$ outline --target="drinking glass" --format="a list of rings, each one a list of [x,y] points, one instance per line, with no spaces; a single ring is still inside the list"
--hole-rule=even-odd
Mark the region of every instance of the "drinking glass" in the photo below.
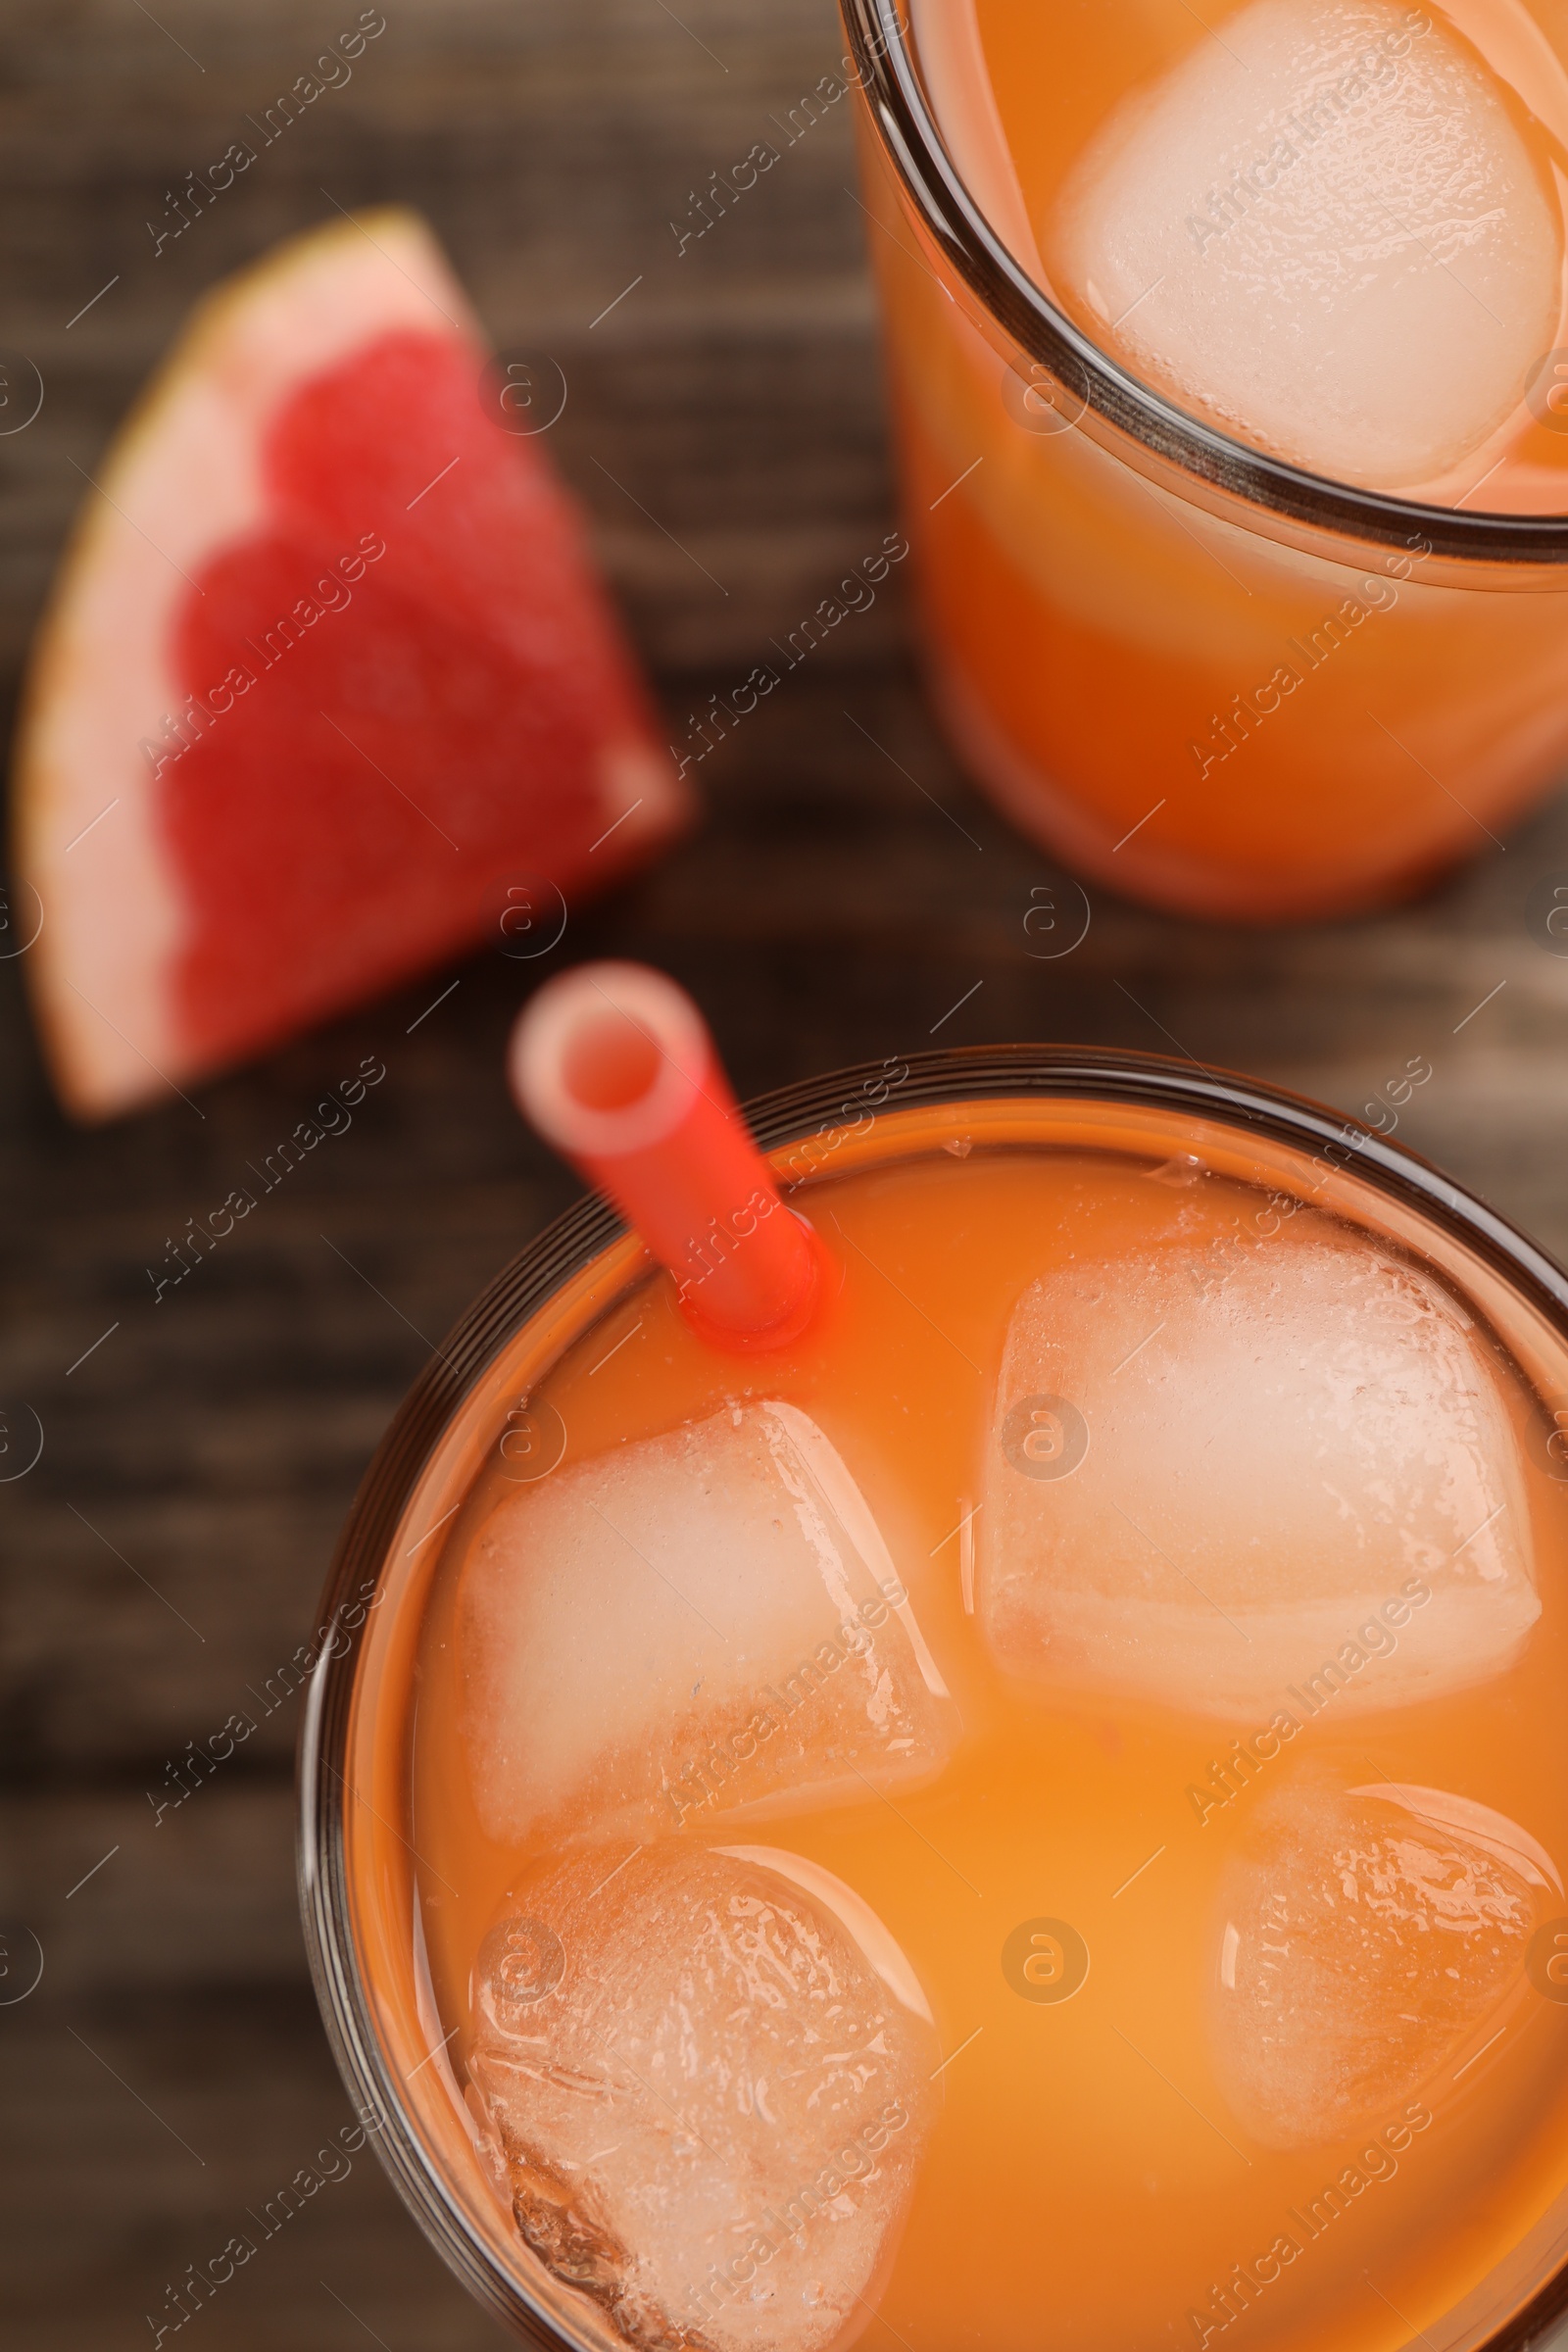
[[[1097,346],[1014,261],[949,155],[899,0],[843,0],[873,264],[880,283],[896,448],[930,690],[962,760],[1020,828],[1075,867],[1125,893],[1182,912],[1250,923],[1348,914],[1404,897],[1478,852],[1553,787],[1568,758],[1568,517],[1436,508],[1312,476],[1189,416]],[[1565,430],[1552,354],[1542,355],[1549,425]],[[1561,53],[1561,21],[1540,28]]]
[[[625,2352],[599,2311],[562,2286],[525,2246],[483,2165],[431,1984],[415,1864],[411,1798],[418,1640],[447,1523],[499,1448],[510,1477],[549,1473],[564,1440],[532,1393],[564,1351],[643,1287],[669,1283],[601,1200],[588,1198],[546,1230],[489,1286],[435,1353],[388,1430],[352,1509],[321,1599],[319,1660],[310,1680],[300,1752],[300,1893],[313,1974],[330,2040],[346,2083],[401,2196],[467,2289],[528,2343],[579,2352]],[[1143,1171],[1187,1157],[1259,1189],[1256,1239],[1263,1247],[1297,1205],[1310,1203],[1425,1265],[1503,1348],[1543,1402],[1536,1442],[1544,1467],[1568,1478],[1568,1276],[1486,1204],[1385,1136],[1319,1106],[1246,1079],[1133,1054],[1019,1047],[944,1052],[840,1072],[766,1097],[751,1108],[752,1125],[792,1200],[815,1215],[843,1178],[954,1151],[964,1165],[990,1154],[1094,1153]],[[1525,2344],[1568,2302],[1567,2197],[1547,2214],[1523,2218],[1508,2259],[1473,2288],[1445,2336],[1445,2352]]]

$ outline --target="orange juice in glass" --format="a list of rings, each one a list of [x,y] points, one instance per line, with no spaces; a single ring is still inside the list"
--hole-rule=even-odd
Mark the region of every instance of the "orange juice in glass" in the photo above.
[[[760,1107],[771,1172],[749,1196],[753,1219],[808,1215],[821,1250],[809,1318],[737,1348],[712,1311],[733,1221],[703,1218],[665,1271],[593,1203],[538,1241],[469,1312],[398,1418],[356,1506],[329,1591],[302,1754],[306,1925],[337,2055],[406,2198],[461,2277],[527,2341],[595,2352],[1012,2352],[1044,2340],[1071,2352],[1512,2349],[1542,2334],[1568,2297],[1568,1755],[1567,1280],[1484,1207],[1391,1144],[1249,1083],[1130,1056],[1019,1049],[928,1055],[821,1080]],[[649,1075],[634,1053],[582,1100],[616,1116]]]
[[[1250,922],[1341,913],[1397,899],[1495,839],[1556,781],[1568,757],[1568,366],[1562,205],[1568,145],[1568,18],[1549,0],[844,0],[856,68],[871,247],[882,289],[895,424],[931,681],[951,731],[974,771],[1026,832],[1114,887],[1184,911]]]

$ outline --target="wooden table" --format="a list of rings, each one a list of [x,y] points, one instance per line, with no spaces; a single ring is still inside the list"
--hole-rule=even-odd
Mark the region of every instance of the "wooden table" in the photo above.
[[[501,1043],[531,967],[487,953],[183,1102],[95,1136],[72,1132],[50,1103],[13,962],[0,964],[6,1283],[0,1395],[42,1417],[42,1460],[0,1492],[5,1601],[0,1657],[0,1906],[17,1988],[40,1938],[43,1981],[0,2012],[5,2310],[27,2352],[102,2352],[148,2341],[169,2281],[215,2254],[346,2116],[307,1982],[292,1888],[292,1703],[277,1704],[237,1757],[177,1811],[154,1815],[172,1764],[270,1681],[307,1632],[336,1529],[392,1405],[460,1306],[572,1188],[518,1127],[502,1093]],[[709,236],[678,249],[693,192],[786,118],[841,49],[828,1],[386,0],[387,31],[222,202],[155,259],[146,220],[307,66],[337,22],[283,0],[108,0],[92,11],[13,0],[2,43],[3,341],[40,367],[47,392],[37,422],[0,444],[0,657],[14,678],[64,529],[116,419],[197,290],[278,236],[346,205],[407,199],[433,219],[499,344],[553,350],[571,388],[552,448],[590,512],[602,557],[659,679],[675,733],[713,687],[730,685],[889,527],[891,495],[847,110],[830,111]],[[706,1002],[742,1092],[940,1040],[1068,1039],[1135,1046],[1250,1069],[1353,1109],[1414,1054],[1435,1066],[1399,1132],[1567,1254],[1567,968],[1526,932],[1531,884],[1568,864],[1568,812],[1554,807],[1425,905],[1374,922],[1257,936],[1169,922],[1095,895],[1089,938],[1060,963],[1032,960],[1022,922],[1046,864],[969,791],[923,708],[896,600],[887,596],[806,663],[702,769],[706,822],[662,868],[573,925],[557,956],[627,952],[667,965]],[[212,2347],[466,2352],[500,2340],[429,2255],[366,2154],[191,2323]],[[367,1052],[390,1073],[354,1122],[160,1306],[145,1269]]]

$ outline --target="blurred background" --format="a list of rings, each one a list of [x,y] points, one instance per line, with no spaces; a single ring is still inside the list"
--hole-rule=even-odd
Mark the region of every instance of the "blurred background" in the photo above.
[[[1419,906],[1354,926],[1250,935],[1152,917],[1091,890],[1087,935],[1064,956],[1037,912],[1072,888],[974,797],[927,715],[898,572],[698,767],[702,823],[662,866],[582,914],[542,960],[512,960],[507,942],[197,1095],[94,1135],[73,1131],[53,1105],[28,1024],[21,958],[0,959],[0,1160],[4,1173],[0,1496],[0,2227],[10,2338],[35,2352],[106,2352],[155,2339],[168,2286],[215,2254],[351,2118],[317,2021],[294,1906],[291,1775],[298,1707],[280,1671],[309,1634],[336,1532],[389,1412],[465,1302],[573,1191],[510,1111],[500,1056],[525,990],[582,956],[625,953],[664,964],[703,1000],[743,1096],[858,1058],[1007,1038],[1115,1044],[1251,1070],[1389,1126],[1568,1256],[1567,962],[1529,918],[1532,892],[1568,868],[1568,815],[1555,806]],[[64,534],[109,436],[198,292],[282,236],[351,207],[397,199],[428,215],[498,347],[553,354],[569,390],[548,450],[587,511],[596,547],[681,747],[712,691],[730,691],[894,525],[875,323],[847,104],[796,113],[843,49],[830,1],[384,0],[385,31],[184,235],[156,254],[148,224],[359,13],[235,0],[15,0],[0,26],[0,343],[40,369],[46,396],[34,423],[0,442],[0,660],[8,706]],[[502,2340],[426,2251],[365,2150],[191,2322],[215,2347],[469,2352]],[[387,1067],[352,1124],[158,1306],[148,1268],[366,1054]],[[180,1760],[260,1696],[260,1730],[182,1804],[160,1815]],[[699,240],[703,189],[765,139],[779,164]],[[1433,1076],[1402,1103],[1397,1081],[1418,1060]]]

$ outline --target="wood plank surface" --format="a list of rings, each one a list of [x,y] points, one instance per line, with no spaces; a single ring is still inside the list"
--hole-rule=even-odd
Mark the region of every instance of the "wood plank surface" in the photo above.
[[[294,1908],[289,1783],[298,1702],[274,1704],[241,1754],[182,1808],[156,1815],[171,1764],[269,1683],[309,1631],[335,1533],[388,1412],[466,1299],[572,1190],[509,1112],[500,1048],[524,986],[571,956],[612,950],[662,961],[704,999],[743,1094],[854,1059],[946,1043],[1053,1038],[1133,1046],[1253,1070],[1353,1109],[1414,1054],[1435,1066],[1400,1132],[1567,1256],[1568,964],[1538,946],[1524,919],[1531,887],[1568,867],[1568,810],[1554,806],[1429,901],[1377,921],[1259,935],[1176,923],[1093,893],[1088,938],[1059,963],[1035,960],[1023,919],[1052,867],[974,795],[927,716],[896,596],[814,654],[700,771],[704,823],[661,868],[579,918],[545,965],[515,965],[494,948],[202,1092],[99,1136],[73,1132],[50,1104],[14,962],[0,962],[0,1181],[4,1187],[0,1393],[11,1431],[40,1417],[43,1456],[0,1496],[0,2299],[27,2352],[103,2352],[147,2341],[168,2281],[217,2249],[347,2114],[310,1999]],[[215,277],[339,204],[410,200],[433,219],[499,344],[553,351],[571,389],[554,446],[659,682],[673,727],[812,605],[892,520],[874,321],[843,114],[787,143],[782,124],[841,48],[828,0],[387,0],[385,34],[211,214],[156,258],[144,222],[358,13],[245,0],[165,0],[155,20],[128,0],[15,0],[0,30],[0,335],[44,374],[37,423],[0,442],[0,662],[11,684],[85,473],[191,299]],[[424,2248],[366,2153],[190,2328],[213,2347],[464,2352],[500,2339]],[[368,1053],[388,1070],[346,1132],[291,1175],[186,1283],[153,1300],[167,1247]],[[734,217],[681,253],[690,190],[771,136],[782,160]],[[36,1936],[45,1965],[35,1991],[13,1996]]]

